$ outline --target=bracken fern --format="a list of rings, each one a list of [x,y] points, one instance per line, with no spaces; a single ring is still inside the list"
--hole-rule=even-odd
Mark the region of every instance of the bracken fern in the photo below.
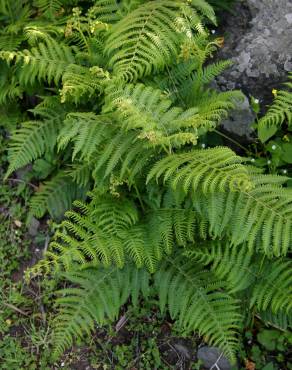
[[[55,219],[60,219],[67,212],[46,253],[46,257],[30,270],[31,275],[48,273],[68,280],[71,284],[58,293],[57,305],[59,313],[54,321],[54,358],[58,357],[78,338],[90,333],[94,327],[116,319],[121,306],[128,303],[139,304],[141,299],[156,298],[161,312],[167,312],[185,334],[196,330],[209,342],[221,348],[228,357],[234,360],[239,347],[238,336],[249,310],[254,315],[288,326],[291,318],[291,265],[287,256],[291,249],[292,193],[286,185],[288,178],[263,174],[227,147],[200,149],[198,145],[207,133],[214,130],[243,96],[238,90],[221,92],[211,88],[211,81],[230,65],[229,61],[209,63],[220,42],[209,38],[206,22],[216,23],[212,7],[204,0],[122,0],[98,0],[91,2],[72,0],[43,0],[15,2],[0,0],[0,19],[4,26],[0,34],[0,62],[2,73],[0,80],[0,114],[7,130],[14,126],[8,150],[9,166],[6,179],[19,169],[49,155],[54,161],[47,179],[42,178],[31,202],[30,214],[40,218],[47,212]],[[278,93],[275,104],[259,123],[259,127],[278,127],[285,121],[291,125],[291,98],[288,91]]]

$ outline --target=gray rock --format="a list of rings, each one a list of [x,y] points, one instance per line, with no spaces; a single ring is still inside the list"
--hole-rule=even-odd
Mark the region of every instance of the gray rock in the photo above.
[[[30,236],[36,236],[38,232],[38,229],[40,225],[40,222],[34,217],[32,217],[29,224],[28,228],[28,232]]]
[[[197,355],[198,359],[202,361],[203,362],[203,366],[207,369],[217,370],[219,366],[219,370],[229,370],[234,369],[228,359],[222,355],[222,351],[215,347],[214,347],[205,346],[198,349]],[[218,366],[218,367],[214,366],[215,362]]]
[[[176,343],[173,345],[177,351],[181,354],[184,359],[190,360],[192,356],[191,357],[190,349],[188,347],[181,343]]]
[[[219,54],[219,58],[230,59],[234,61],[234,65],[218,78],[218,83],[222,89],[241,88],[246,93],[251,94],[257,98],[265,99],[267,94],[271,95],[272,88],[277,87],[287,78],[287,71],[291,71],[292,67],[292,0],[239,0],[236,6],[234,15],[227,15],[226,22],[218,32],[225,35],[225,44]]]
[[[253,131],[251,125],[255,120],[255,115],[250,106],[249,101],[246,96],[243,102],[239,102],[235,110],[229,113],[228,119],[222,121],[221,126],[227,131],[232,134],[236,136],[243,137],[248,140],[250,140]]]

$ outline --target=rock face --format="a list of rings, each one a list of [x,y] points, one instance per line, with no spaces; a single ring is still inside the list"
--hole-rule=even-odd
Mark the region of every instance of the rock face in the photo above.
[[[271,97],[271,89],[277,86],[287,78],[287,71],[292,71],[292,0],[238,0],[234,10],[234,15],[230,15],[226,16],[226,22],[222,26],[222,31],[218,31],[225,34],[225,44],[220,53],[220,58],[230,59],[234,61],[234,65],[226,71],[224,75],[218,79],[218,84],[227,89],[240,88],[247,94],[251,94],[266,101],[268,93]]]

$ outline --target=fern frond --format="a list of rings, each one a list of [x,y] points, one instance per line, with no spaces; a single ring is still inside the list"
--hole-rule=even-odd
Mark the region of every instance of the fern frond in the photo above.
[[[56,259],[52,254],[48,257],[58,260],[58,264],[64,266],[67,270],[77,261],[85,263],[86,259],[93,260],[96,264],[101,263],[108,267],[113,263],[120,267],[123,267],[126,259],[125,253],[124,240],[127,230],[133,226],[137,221],[138,216],[136,207],[131,202],[123,201],[104,196],[93,196],[92,201],[87,205],[75,202],[75,206],[79,208],[79,212],[73,211],[65,213],[69,219],[64,221],[63,224],[67,231],[57,235],[58,239],[51,246],[57,253]]]
[[[191,0],[190,2],[193,7],[198,10],[199,10],[202,15],[206,17],[213,23],[216,25],[216,18],[215,13],[213,8],[207,1],[203,0]]]
[[[195,247],[185,252],[185,254],[188,258],[192,258],[196,262],[206,266],[211,266],[211,269],[218,278],[219,279],[227,282],[230,289],[230,293],[233,293],[247,289],[254,282],[257,277],[257,269],[255,265],[252,265],[253,255],[243,244],[237,247],[230,247],[227,241],[223,240],[224,241],[216,241],[209,243],[204,242],[204,244],[199,248]]]
[[[164,182],[170,181],[171,186],[175,190],[182,189],[186,194],[191,189],[194,193],[198,187],[205,193],[220,191],[244,189],[248,191],[252,186],[251,180],[247,169],[241,164],[244,160],[236,155],[230,149],[223,147],[219,147],[205,150],[193,150],[189,152],[181,154],[172,154],[157,162],[148,175],[147,182],[155,177],[157,181],[162,176]]]
[[[292,311],[288,314],[282,311],[278,311],[276,315],[269,310],[266,311],[262,311],[258,313],[259,316],[261,320],[265,322],[265,324],[271,325],[281,330],[287,330],[287,329],[292,327]]]
[[[143,270],[138,270],[130,266],[128,266],[121,271],[115,268],[104,270],[88,269],[65,275],[66,278],[77,287],[67,288],[58,292],[59,297],[56,302],[59,310],[59,313],[54,322],[54,346],[53,357],[56,358],[72,345],[74,338],[82,338],[84,334],[90,335],[90,331],[94,329],[95,324],[101,325],[108,321],[112,321],[118,317],[120,308],[127,300],[131,295],[133,304],[137,304],[137,298],[141,290],[147,297],[148,291],[149,274]]]
[[[63,102],[71,100],[77,104],[80,100],[85,98],[90,98],[94,95],[100,95],[103,91],[103,84],[106,79],[110,77],[99,67],[93,67],[89,69],[84,67],[75,65],[70,65],[66,70],[62,78],[62,89],[60,90],[61,100]]]
[[[69,167],[66,171],[67,174],[72,177],[73,181],[77,184],[82,187],[88,187],[89,184],[92,179],[92,174],[94,166],[94,162],[93,160],[89,162],[87,162],[75,163],[75,164]]]
[[[250,250],[260,250],[270,256],[275,256],[286,255],[291,245],[292,201],[292,195],[291,190],[278,185],[266,184],[264,175],[257,175],[252,178],[253,188],[249,190],[242,189],[236,192],[222,193],[218,192],[213,194],[193,193],[192,197],[194,206],[199,213],[209,224],[209,231],[212,236],[221,238],[224,234],[229,236],[232,244],[236,246],[246,242]]]
[[[17,50],[20,45],[24,39],[23,36],[15,35],[16,34],[8,35],[3,34],[5,35],[0,35],[0,50],[6,50],[13,51]]]
[[[64,150],[71,142],[73,145],[72,158],[75,162],[77,156],[87,163],[91,162],[92,172],[92,176],[98,183],[103,178],[107,178],[112,175],[113,171],[118,171],[117,176],[121,178],[121,181],[125,180],[130,183],[134,183],[134,178],[141,172],[141,168],[145,167],[153,155],[143,142],[137,138],[137,133],[133,132],[127,132],[120,130],[115,116],[107,114],[96,115],[92,113],[70,113],[65,120],[65,124],[58,138],[58,144],[59,150]]]
[[[166,98],[160,90],[145,86],[141,84],[135,85],[128,84],[123,90],[119,89],[107,94],[108,101],[104,107],[103,114],[99,116],[89,113],[78,113],[70,114],[59,137],[59,149],[63,149],[72,141],[74,142],[73,161],[78,153],[84,159],[89,160],[94,153],[98,158],[93,174],[94,178],[102,177],[107,178],[114,170],[118,170],[122,179],[126,176],[131,183],[160,151],[158,150],[168,151],[172,148],[179,148],[184,145],[197,142],[198,129],[214,127],[219,119],[222,112],[226,113],[224,107],[215,107],[211,112],[200,114],[196,108],[189,109],[185,111],[181,108],[172,106],[171,101]],[[107,143],[105,151],[103,145]],[[101,174],[100,170],[105,171]]]
[[[51,152],[56,143],[58,134],[62,125],[65,112],[63,107],[53,98],[52,103],[53,107],[45,106],[43,102],[33,109],[32,112],[45,120],[37,120],[24,122],[20,128],[14,131],[12,138],[9,144],[8,153],[9,165],[5,178],[9,177],[12,172],[24,166],[43,155],[47,151]]]
[[[145,266],[152,274],[157,268],[158,262],[166,255],[170,255],[177,246],[186,246],[189,242],[194,242],[197,229],[197,220],[195,211],[172,208],[153,210],[143,220],[139,220],[137,210],[132,203],[123,198],[119,199],[93,194],[93,200],[88,204],[74,203],[77,209],[66,213],[68,219],[63,222],[64,231],[56,236],[56,240],[51,245],[47,258],[57,270],[64,268],[69,271],[75,263],[83,265],[89,260],[96,265],[102,264],[106,266],[114,264],[122,268],[127,261],[134,262],[138,268]]]
[[[272,137],[285,121],[289,124],[287,125],[292,126],[292,73],[289,73],[289,81],[286,85],[290,89],[278,91],[273,103],[266,114],[259,120],[258,127],[258,132],[260,140],[263,142],[267,141],[271,137]]]
[[[19,85],[18,81],[15,75],[15,71],[16,72],[14,68],[9,69],[6,62],[2,61],[0,61],[1,74],[0,77],[0,103],[5,105],[12,101],[15,101],[17,97],[18,98],[22,98],[23,90]]]
[[[180,85],[178,89],[182,97],[187,97],[189,101],[194,100],[190,97],[193,96],[202,95],[205,85],[209,84],[219,75],[226,69],[232,65],[232,62],[227,60],[228,61],[221,61],[214,63],[212,63],[202,68],[199,68],[194,72],[185,80],[180,80]]]
[[[73,113],[69,114],[64,122],[64,125],[58,137],[58,149],[64,149],[72,140],[74,144],[74,148],[72,154],[72,159],[73,161],[78,153],[81,160],[89,160],[102,142],[112,133],[111,126],[112,121],[110,116],[104,115],[96,115],[90,112],[91,113]]]
[[[291,261],[283,261],[279,260],[277,261],[266,261],[262,270],[259,275],[259,279],[253,290],[251,295],[250,306],[256,305],[259,311],[264,311],[269,308],[274,314],[280,311],[284,312],[287,314],[292,312],[292,266]]]
[[[179,15],[181,10],[182,2],[165,0],[161,1],[154,0],[141,5],[115,24],[110,31],[106,44],[105,51],[109,58],[109,67],[113,69],[114,74],[128,81],[135,81],[139,78],[160,70],[170,63],[176,58],[180,41],[178,30]],[[182,14],[180,20],[184,20]]]
[[[210,343],[220,347],[229,358],[235,361],[235,353],[237,349],[238,343],[236,336],[237,331],[240,327],[241,315],[239,314],[238,303],[229,295],[220,291],[225,285],[213,277],[211,273],[203,270],[199,265],[195,265],[192,260],[188,262],[180,257],[176,258],[168,258],[155,275],[155,281],[159,296],[159,304],[162,311],[167,307],[173,319],[177,319],[180,326],[184,328],[188,332],[196,330],[202,335],[206,336]]]
[[[27,0],[17,1],[13,2],[6,0],[1,0],[0,5],[1,26],[3,27],[5,25],[4,29],[6,34],[15,34],[21,33],[24,24],[25,24],[29,21],[33,11],[30,5]]]
[[[59,38],[62,35],[63,31],[62,27],[56,25],[52,25],[39,23],[33,24],[35,23],[29,23],[29,25],[25,26],[24,29],[24,33],[25,37],[30,45],[37,45],[38,42],[49,42],[55,38]]]
[[[108,23],[115,23],[124,17],[143,3],[143,0],[127,0],[122,2],[118,2],[115,0],[99,0],[89,9],[88,14],[92,17],[96,18],[98,21]]]
[[[72,48],[53,40],[49,40],[45,43],[39,43],[37,47],[32,48],[31,50],[26,50],[15,52],[4,51],[0,52],[0,58],[6,60],[9,64],[13,61],[20,66],[18,78],[21,84],[26,85],[32,84],[37,80],[39,81],[44,80],[49,83],[53,82],[57,85],[67,67],[75,62]]]
[[[162,147],[175,146],[179,147],[187,143],[195,144],[197,139],[199,129],[208,130],[216,126],[221,117],[225,115],[227,111],[233,104],[226,99],[220,103],[216,103],[210,104],[210,109],[200,112],[199,108],[195,107],[185,110],[179,107],[172,106],[171,100],[167,99],[161,90],[140,84],[134,85],[128,84],[122,89],[117,90],[108,96],[109,102],[105,106],[105,112],[116,111],[121,118],[122,126],[125,130],[140,129],[139,138],[143,139],[147,139],[152,146],[161,145]]]
[[[61,10],[62,6],[62,1],[58,0],[34,0],[35,4],[35,6],[39,8],[40,11],[44,13],[44,15],[50,18],[56,17],[57,13]]]
[[[56,219],[60,219],[63,215],[65,211],[69,209],[75,199],[80,199],[84,198],[86,192],[86,188],[82,188],[72,181],[72,179],[67,175],[61,172],[59,172],[55,177],[41,185],[39,189],[31,199],[30,204],[30,213],[38,218],[42,218],[47,210],[51,216]]]

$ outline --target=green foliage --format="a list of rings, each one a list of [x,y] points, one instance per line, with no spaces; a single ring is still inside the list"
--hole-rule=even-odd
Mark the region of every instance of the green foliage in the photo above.
[[[162,265],[155,277],[158,291],[160,308],[163,312],[166,306],[168,307],[171,317],[178,320],[179,325],[189,331],[198,330],[200,334],[207,336],[210,343],[220,346],[225,353],[232,359],[234,351],[237,345],[237,340],[235,336],[236,330],[240,327],[241,316],[237,310],[237,302],[230,295],[219,291],[224,287],[225,283],[213,278],[210,272],[203,271],[201,266],[192,263],[192,261],[186,261],[179,257],[177,258],[167,258],[165,264]]]
[[[292,82],[290,82],[292,79],[292,73],[289,73],[289,82],[285,84],[288,89],[286,90],[274,90],[275,96],[274,102],[269,109],[266,115],[259,120],[258,127],[258,131],[259,137],[262,142],[265,142],[273,136],[282,125],[286,122],[290,130],[292,126],[292,91],[291,93],[292,86]]]
[[[19,81],[21,85],[33,85],[37,80],[39,81],[46,80],[50,85],[52,81],[57,84],[65,70],[69,65],[74,63],[74,57],[71,48],[65,45],[60,44],[53,40],[49,40],[45,43],[39,43],[38,46],[31,49],[17,52],[3,51],[1,52],[0,57],[10,63],[15,62],[16,66],[20,65],[21,69],[17,69]]]
[[[195,206],[200,215],[208,222],[209,231],[213,237],[222,237],[224,234],[229,236],[232,244],[237,245],[247,242],[249,250],[259,250],[270,256],[277,256],[286,255],[289,249],[291,235],[289,234],[291,219],[290,209],[291,205],[291,193],[289,189],[285,189],[278,185],[273,185],[272,181],[281,181],[281,179],[270,177],[256,176],[254,179],[254,188],[248,191],[223,193],[220,193],[207,196],[201,193],[197,193],[193,195]]]
[[[52,152],[56,143],[58,134],[61,128],[63,121],[65,112],[64,107],[54,98],[50,97],[45,99],[32,110],[32,113],[41,119],[24,122],[21,127],[13,132],[8,155],[9,159],[9,167],[6,174],[6,177],[10,176],[12,172],[28,164],[34,160],[39,158],[47,152]]]
[[[174,59],[178,53],[180,42],[184,39],[180,37],[180,33],[191,34],[193,26],[202,33],[203,29],[200,18],[196,13],[186,2],[164,0],[157,2],[147,2],[133,11],[112,27],[106,44],[105,51],[109,58],[108,67],[113,69],[113,73],[128,81],[135,81],[140,77],[145,76],[162,69]],[[210,7],[203,1],[193,1],[194,6],[198,6],[201,11],[207,16],[214,20],[214,15]],[[184,14],[184,18],[179,16]]]
[[[138,296],[141,289],[147,295],[149,275],[144,271],[135,269],[129,267],[122,270],[112,269],[100,270],[102,269],[88,269],[78,272],[69,274],[65,277],[75,284],[78,284],[79,288],[70,288],[59,291],[60,298],[58,298],[57,303],[61,308],[60,313],[55,323],[55,332],[54,336],[55,340],[55,349],[54,356],[58,357],[67,348],[72,344],[73,340],[76,336],[81,337],[85,334],[90,334],[90,330],[94,328],[95,321],[102,326],[107,320],[116,319],[119,313],[119,309],[127,300],[131,294],[133,302],[137,302]],[[78,310],[75,309],[78,304]]]
[[[1,366],[3,370],[17,370],[23,368],[36,369],[36,364],[34,363],[34,359],[30,355],[21,345],[21,344],[18,340],[8,336],[7,335],[4,339],[0,341],[0,352]]]
[[[292,267],[289,260],[268,260],[263,261],[260,255],[250,253],[243,245],[240,251],[235,247],[230,248],[226,242],[224,248],[221,243],[212,243],[210,248],[203,249],[196,251],[196,250],[186,253],[192,258],[199,261],[205,265],[211,265],[211,269],[218,278],[218,279],[227,280],[231,293],[248,289],[249,291],[250,307],[256,306],[259,311],[265,311],[269,308],[273,313],[285,313],[289,316],[292,295],[291,284],[291,277]]]
[[[61,172],[60,172],[55,176],[48,181],[41,185],[38,190],[32,198],[30,204],[30,210],[31,214],[39,218],[43,217],[43,216],[47,210],[53,218],[58,219],[62,217],[66,209],[70,208],[74,199],[79,198],[81,199],[84,198],[86,192],[86,188],[81,188],[69,178],[69,176]]]
[[[234,361],[238,347],[238,336],[249,311],[255,316],[268,312],[275,317],[291,315],[291,266],[288,256],[291,244],[292,194],[287,185],[289,178],[264,174],[225,146],[199,150],[200,140],[215,129],[243,95],[237,91],[219,92],[211,88],[211,81],[229,66],[229,62],[208,63],[221,40],[210,40],[205,25],[207,21],[215,22],[213,9],[205,0],[99,1],[91,2],[56,0],[23,1],[23,7],[13,5],[15,12],[11,15],[10,2],[2,0],[0,8],[5,34],[12,40],[0,39],[0,57],[4,72],[1,78],[1,116],[7,130],[14,127],[8,150],[9,165],[5,179],[24,166],[32,165],[34,179],[42,181],[30,203],[30,214],[42,218],[48,210],[52,218],[59,219],[77,200],[58,229],[45,258],[31,270],[31,274],[50,273],[71,283],[60,291],[57,303],[59,314],[54,321],[54,358],[72,345],[75,337],[79,339],[93,330],[96,322],[101,325],[117,318],[121,307],[130,299],[134,306],[149,296],[157,298],[160,311],[168,314],[185,333],[196,330],[211,343],[221,348]],[[288,93],[278,93],[277,107],[268,113],[259,125],[280,125],[285,117],[290,122]],[[16,118],[13,113],[21,102]],[[88,200],[85,191],[91,190]]]
[[[190,332],[195,329],[208,336],[211,343],[220,344],[229,356],[233,357],[233,350],[236,345],[236,339],[233,338],[234,330],[238,327],[240,316],[236,311],[236,301],[226,294],[217,292],[221,284],[210,278],[209,273],[203,272],[200,268],[179,259],[173,259],[163,265],[154,277],[158,293],[160,310],[164,311],[166,305],[169,306],[172,318],[178,318],[180,325]],[[132,301],[137,304],[140,289],[146,299],[149,293],[149,274],[144,271],[129,266],[121,270],[117,269],[95,270],[87,269],[66,277],[75,284],[78,284],[79,288],[71,288],[60,291],[60,295],[65,296],[58,299],[57,302],[61,307],[60,315],[57,317],[55,338],[56,342],[55,349],[55,356],[72,344],[72,337],[81,336],[85,333],[89,334],[95,323],[103,324],[106,318],[110,320],[117,317],[121,305],[127,301],[128,297],[132,295]],[[78,310],[75,309],[78,303]]]
[[[248,339],[249,344],[250,348],[245,355],[252,361],[248,361],[250,364],[250,366],[255,366],[259,368],[267,370],[271,369],[277,369],[283,366],[285,366],[290,369],[291,365],[288,361],[287,365],[284,365],[285,359],[287,356],[286,348],[291,342],[291,332],[281,332],[272,328],[260,328],[254,336],[249,331],[245,334]],[[277,354],[273,358],[270,354],[272,352]]]
[[[236,190],[240,189],[247,190],[252,186],[247,168],[242,165],[243,159],[237,156],[230,149],[217,147],[205,150],[194,150],[187,153],[169,155],[156,164],[152,169],[148,176],[147,181],[150,181],[154,177],[158,178],[164,175],[163,179],[164,183],[170,180],[170,185],[174,191],[181,190],[186,193],[190,190],[195,193],[198,188],[202,189],[203,193],[211,193],[228,189],[232,190]]]

